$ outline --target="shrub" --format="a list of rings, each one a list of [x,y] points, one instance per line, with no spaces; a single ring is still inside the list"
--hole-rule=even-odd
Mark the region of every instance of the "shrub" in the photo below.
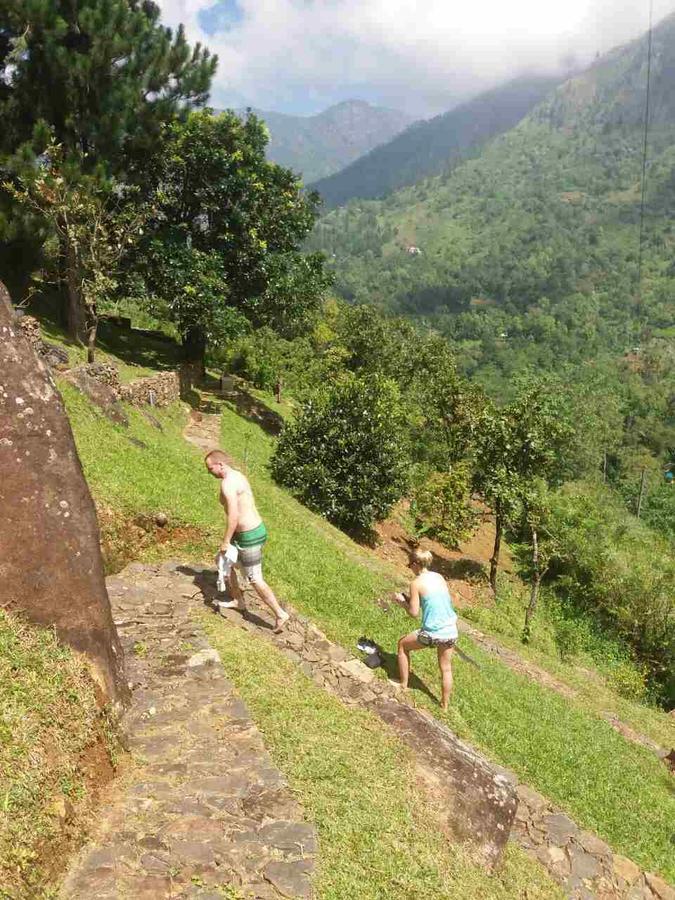
[[[579,627],[574,621],[562,619],[556,622],[554,637],[557,650],[562,661],[568,661],[577,656],[580,651],[582,643],[582,637]]]
[[[643,701],[647,693],[647,679],[648,673],[645,667],[640,667],[628,660],[624,660],[617,663],[611,667],[606,677],[610,687],[622,696],[634,701]]]
[[[411,504],[411,512],[414,517],[417,533],[428,535],[435,538],[448,547],[455,547],[472,533],[476,523],[476,513],[470,506],[471,474],[469,466],[464,462],[453,466],[448,472],[433,472],[422,479],[415,488]]]
[[[381,376],[362,378],[347,376],[335,384],[318,390],[305,404],[298,418],[284,429],[272,460],[272,473],[277,481],[288,488],[306,505],[344,530],[369,531],[375,522],[385,517],[394,503],[402,497],[407,487],[409,467],[407,426],[396,384]]]
[[[675,685],[672,674],[675,666],[675,567],[671,544],[626,512],[619,500],[600,485],[584,483],[572,485],[557,494],[553,505],[550,527],[555,536],[556,554],[552,561],[550,574],[555,577],[557,594],[577,608],[592,615],[630,648],[638,660],[648,668],[651,683],[660,693],[663,701],[673,702]]]

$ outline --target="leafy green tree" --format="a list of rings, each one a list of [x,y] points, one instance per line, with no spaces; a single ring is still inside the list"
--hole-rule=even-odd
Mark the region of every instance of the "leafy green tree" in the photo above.
[[[495,513],[495,539],[490,566],[490,584],[496,593],[496,577],[504,526],[509,523],[514,524],[527,508],[537,479],[541,479],[549,486],[559,485],[572,475],[568,456],[574,443],[575,431],[571,423],[573,413],[565,393],[555,381],[549,378],[534,379],[527,377],[520,380],[515,401],[502,408],[490,406],[485,409],[478,427],[475,457],[475,485]]]
[[[468,462],[463,462],[450,467],[449,471],[427,473],[415,487],[411,503],[411,511],[417,527],[416,536],[426,535],[435,538],[448,547],[455,547],[469,536],[475,528],[477,516],[470,503],[471,481],[471,471]]]
[[[215,251],[206,251],[186,246],[184,242],[176,242],[154,239],[147,246],[142,257],[152,278],[153,292],[147,296],[145,278],[140,288],[142,301],[157,318],[172,321],[176,326],[178,333],[186,340],[197,331],[209,342],[234,339],[250,331],[250,324],[243,314],[229,305],[228,284],[222,257]],[[128,287],[138,289],[139,285],[132,280]]]
[[[205,48],[188,46],[182,28],[175,33],[159,24],[160,8],[149,0],[0,0],[0,115],[4,124],[0,138],[0,159],[6,174],[33,178],[37,160],[54,141],[63,153],[63,177],[78,194],[73,203],[78,206],[86,190],[93,196],[112,189],[111,177],[125,184],[144,182],[146,157],[155,146],[165,124],[182,114],[186,106],[205,103],[217,60]],[[78,284],[66,272],[61,280],[69,285],[68,321],[72,338],[85,343],[96,333],[86,325],[92,301],[79,292]],[[59,254],[66,261],[72,248],[64,244]],[[50,232],[64,239],[63,228]],[[30,243],[30,224],[23,239]],[[44,216],[38,214],[36,222],[44,224]]]
[[[164,124],[172,120],[185,106],[205,103],[218,60],[207,49],[187,44],[182,26],[175,33],[160,24],[160,6],[149,0],[0,0],[2,32],[0,39],[0,107],[3,123],[1,150],[8,155],[41,153],[50,134],[64,149],[65,157],[79,168],[91,171],[100,166],[109,174],[128,176],[134,165],[138,169],[148,151],[152,149]]]
[[[531,640],[533,620],[537,609],[542,581],[546,574],[556,550],[555,538],[550,529],[551,501],[548,488],[545,481],[541,479],[534,479],[528,486],[527,494],[522,500],[522,519],[521,527],[527,539],[523,549],[526,555],[524,570],[529,574],[530,586],[529,602],[526,608],[522,639],[525,644]]]
[[[272,471],[275,479],[295,493],[301,501],[343,529],[367,534],[377,520],[382,520],[407,489],[410,463],[407,436],[407,424],[396,383],[376,374],[369,378],[345,377],[333,385],[319,389],[305,405],[296,419],[284,429],[272,460]]]
[[[345,366],[357,373],[380,373],[396,381],[409,412],[412,428],[413,456],[417,462],[424,462],[441,472],[464,458],[473,440],[473,434],[483,403],[482,391],[469,384],[458,374],[454,352],[446,339],[430,330],[412,324],[404,319],[387,316],[373,307],[364,305],[355,307],[341,306],[337,326],[339,339],[346,352]]]
[[[90,176],[82,176],[73,184],[64,173],[62,148],[52,144],[37,169],[31,169],[15,183],[5,182],[4,189],[20,204],[30,210],[46,224],[55,238],[49,278],[56,283],[63,282],[68,298],[72,318],[77,324],[77,334],[85,334],[89,362],[93,362],[100,304],[111,299],[117,287],[123,259],[140,235],[147,213],[145,207],[135,203],[133,193],[110,185],[103,187],[97,179]]]
[[[264,124],[253,115],[243,121],[231,111],[214,117],[209,111],[191,113],[185,122],[176,122],[167,128],[148,164],[147,182],[152,185],[151,199],[158,209],[148,236],[149,251],[138,255],[135,270],[145,274],[148,296],[171,306],[172,279],[162,271],[163,267],[175,268],[171,258],[177,247],[189,271],[203,265],[189,262],[190,255],[206,254],[220,270],[220,287],[212,292],[210,321],[223,319],[217,308],[226,304],[257,326],[268,325],[289,338],[305,329],[320,306],[321,297],[330,280],[324,274],[321,255],[302,255],[299,245],[313,225],[316,212],[316,196],[302,194],[301,185],[292,172],[266,160],[265,151],[268,138]],[[204,314],[179,322],[187,352],[192,358],[203,359],[208,339],[217,337],[204,326]]]

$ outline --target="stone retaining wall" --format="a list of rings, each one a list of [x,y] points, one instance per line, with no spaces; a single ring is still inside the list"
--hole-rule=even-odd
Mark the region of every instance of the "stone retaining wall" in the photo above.
[[[136,406],[149,405],[160,407],[168,406],[187,395],[192,387],[200,382],[202,378],[201,368],[200,364],[187,362],[182,364],[176,371],[161,372],[155,375],[135,380],[122,386],[120,395],[122,400]]]
[[[60,347],[46,342],[42,339],[39,321],[32,316],[20,315],[15,320],[18,330],[28,341],[42,361],[50,368],[62,371],[68,369],[69,359],[67,351]]]
[[[39,321],[33,317],[27,315],[23,315],[16,319],[16,323],[20,331],[38,353],[42,346],[42,340]]]
[[[113,390],[117,399],[122,400],[136,406],[150,405],[160,407],[168,406],[185,396],[192,386],[200,382],[202,378],[201,366],[197,363],[185,362],[176,370],[161,372],[151,376],[140,378],[126,384],[121,383],[117,368],[113,363],[99,362],[76,367],[72,372],[76,380],[82,376],[107,386]],[[15,320],[23,335],[48,365],[63,368],[64,358],[56,358],[59,354],[64,357],[67,366],[67,354],[59,348],[45,343],[42,338],[39,321],[32,316],[24,315]]]
[[[517,790],[519,801],[513,835],[517,842],[537,858],[565,888],[567,895],[576,898],[607,900],[622,898],[629,900],[675,900],[675,890],[659,877],[642,871],[633,861],[611,851],[610,847],[592,833],[580,829],[574,821],[555,807],[544,797],[524,784],[519,784]]]
[[[181,398],[181,381],[179,373],[175,371],[166,371],[156,375],[138,379],[122,386],[120,395],[122,400],[136,406],[141,406],[147,404],[158,407],[164,407],[170,405]]]

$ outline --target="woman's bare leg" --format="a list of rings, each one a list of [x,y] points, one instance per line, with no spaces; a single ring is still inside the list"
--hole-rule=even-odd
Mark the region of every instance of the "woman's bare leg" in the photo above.
[[[442,695],[441,696],[441,706],[444,711],[447,711],[449,699],[452,692],[453,682],[452,668],[451,664],[454,647],[438,647],[437,650],[439,667],[441,674]]]
[[[415,650],[422,649],[422,645],[417,641],[417,632],[411,632],[400,639],[398,643],[398,666],[400,683],[403,688],[407,688],[410,671],[410,651]]]

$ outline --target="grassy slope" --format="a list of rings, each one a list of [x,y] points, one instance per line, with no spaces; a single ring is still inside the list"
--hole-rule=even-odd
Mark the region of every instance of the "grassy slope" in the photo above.
[[[482,747],[489,756],[517,771],[519,776],[566,809],[581,824],[597,832],[617,850],[649,868],[675,879],[675,870],[670,839],[675,803],[667,770],[651,753],[629,744],[581,704],[573,704],[512,672],[465,640],[466,649],[482,664],[480,672],[458,660],[456,696],[446,721],[454,730]],[[347,647],[365,632],[393,651],[397,637],[412,626],[398,610],[386,615],[373,601],[395,581],[393,571],[275,487],[265,470],[272,443],[258,428],[227,409],[223,416],[223,446],[240,459],[246,459],[262,512],[272,532],[267,551],[267,571],[276,590]],[[132,434],[148,443],[145,450],[131,444],[125,431],[100,418],[78,395],[65,392],[83,462],[95,494],[139,510],[162,508],[203,528],[206,541],[187,550],[208,559],[222,530],[222,519],[215,500],[213,482],[203,473],[197,453],[180,440],[180,414],[163,413],[164,433],[155,430],[137,413],[132,413]],[[415,663],[416,672],[434,692],[437,676],[432,658],[421,653]],[[415,700],[440,715],[437,707],[422,690],[414,692]]]
[[[88,792],[80,762],[82,754],[100,732],[99,715],[94,688],[85,661],[59,645],[51,631],[29,627],[0,610],[0,897],[36,899],[48,894],[49,871],[45,872],[43,863],[53,872],[55,865],[48,848],[51,842],[65,837],[58,812],[68,798],[77,809]]]
[[[156,374],[157,370],[174,369],[180,360],[180,350],[177,344],[166,341],[133,331],[125,331],[109,325],[104,321],[99,325],[96,358],[96,363],[112,363],[118,368],[121,382],[126,383],[140,377]],[[71,367],[86,363],[86,349],[73,343],[59,325],[50,319],[40,316],[41,331],[47,342],[61,347],[67,351]]]
[[[539,611],[531,644],[525,646],[521,640],[524,609],[528,599],[525,591],[503,590],[498,605],[474,606],[463,609],[462,614],[485,633],[498,637],[501,644],[512,649],[522,657],[533,662],[579,693],[581,703],[594,711],[612,713],[637,731],[664,747],[675,746],[675,720],[657,708],[634,701],[612,689],[612,684],[626,668],[630,671],[631,667],[625,663],[623,656],[613,657],[612,652],[616,652],[616,645],[601,635],[594,634],[590,639],[597,641],[599,654],[603,656],[601,669],[589,652],[575,653],[569,661],[561,659],[555,640],[555,624],[544,604]]]
[[[437,825],[438,815],[429,813],[428,800],[420,793],[410,752],[369,712],[348,709],[316,685],[269,643],[235,629],[205,612],[202,620],[214,646],[220,651],[227,672],[248,704],[272,754],[319,831],[321,853],[316,893],[324,900],[341,900],[346,897],[462,898],[557,897],[562,895],[540,868],[517,847],[509,845],[503,869],[493,879],[468,862],[461,850],[448,844]]]

